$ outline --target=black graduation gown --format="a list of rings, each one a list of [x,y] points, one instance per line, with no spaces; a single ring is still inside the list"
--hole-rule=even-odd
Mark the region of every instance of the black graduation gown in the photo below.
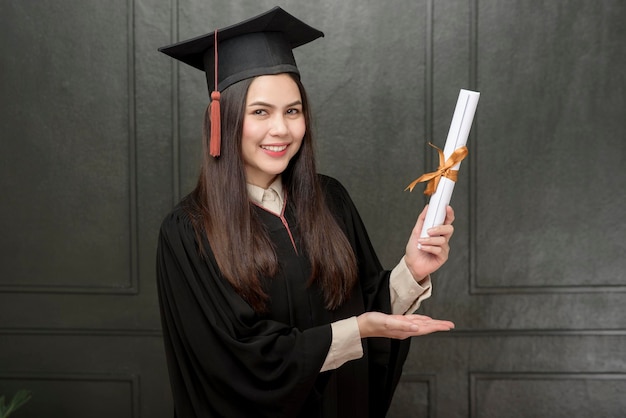
[[[203,417],[383,417],[388,407],[409,348],[409,340],[402,341],[374,338],[364,340],[364,357],[348,362],[336,370],[319,373],[332,342],[331,322],[371,311],[390,312],[389,271],[383,270],[369,240],[363,224],[347,192],[339,182],[329,177],[320,176],[326,200],[353,248],[358,261],[359,280],[347,302],[337,310],[330,312],[324,308],[320,290],[315,286],[306,287],[310,266],[299,245],[297,221],[288,201],[285,212],[288,228],[279,217],[257,207],[257,215],[267,227],[276,246],[281,269],[268,286],[271,302],[269,314],[261,316],[255,313],[222,276],[211,253],[207,258],[200,257],[194,231],[184,210],[178,207],[164,219],[160,232],[157,255],[157,279],[166,353],[176,414],[180,418]]]

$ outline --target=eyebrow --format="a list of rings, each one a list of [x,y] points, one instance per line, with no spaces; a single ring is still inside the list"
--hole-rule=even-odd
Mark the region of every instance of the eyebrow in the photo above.
[[[261,101],[256,101],[247,105],[247,107],[256,106],[260,106],[274,108],[277,106]],[[302,105],[302,103],[299,99],[295,101],[286,105],[285,107],[291,107],[299,105]]]

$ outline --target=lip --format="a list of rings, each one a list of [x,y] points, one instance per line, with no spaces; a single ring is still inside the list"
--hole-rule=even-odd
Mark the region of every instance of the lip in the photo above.
[[[285,155],[286,154],[289,147],[289,144],[268,144],[260,146],[261,150],[267,155],[273,157],[281,157]]]

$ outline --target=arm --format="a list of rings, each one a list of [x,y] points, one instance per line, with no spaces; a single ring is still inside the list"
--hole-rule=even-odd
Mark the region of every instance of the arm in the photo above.
[[[323,365],[321,371],[334,369],[351,360],[361,358],[363,354],[361,339],[370,336],[378,336],[376,331],[378,323],[385,318],[378,316],[371,318],[367,316],[359,319],[355,317],[333,323],[332,328],[333,337],[331,347]],[[391,273],[389,279],[389,294],[390,308],[383,308],[383,304],[373,304],[368,310],[380,310],[393,314],[405,314],[414,312],[419,307],[420,303],[431,295],[432,287],[429,274],[417,281],[409,268],[405,256]],[[346,223],[347,234],[351,241],[356,243],[355,248],[359,249],[360,259],[373,260],[369,265],[369,271],[383,270],[378,263],[362,223],[356,209],[343,188],[338,188],[334,195],[341,197],[337,201],[341,201],[344,215],[339,219],[352,221]],[[432,331],[427,331],[430,324],[426,327],[422,320],[431,321],[428,317],[412,317],[412,321],[422,322],[422,327],[417,335],[423,335]],[[418,219],[415,229],[421,231],[425,214],[425,210]],[[449,329],[454,325],[446,320],[443,329]],[[379,335],[391,338],[396,338],[392,335]],[[380,282],[376,277],[371,283]],[[382,300],[380,297],[372,300]],[[399,337],[405,339],[405,335]]]
[[[437,270],[447,260],[449,252],[449,240],[453,233],[454,211],[448,206],[445,220],[443,225],[429,229],[429,238],[419,238],[426,214],[427,206],[421,213],[407,243],[405,257],[406,265],[417,284],[423,284],[429,280],[430,274]],[[372,337],[384,337],[398,339],[405,339],[412,336],[426,335],[433,332],[450,330],[455,327],[451,321],[437,320],[421,315],[387,315],[377,312],[367,312],[357,317],[361,338]]]
[[[449,240],[453,233],[454,211],[448,206],[445,220],[443,225],[429,229],[429,238],[419,238],[426,214],[427,206],[420,214],[407,244],[405,258],[407,267],[416,283],[422,285],[430,281],[430,275],[446,262],[449,252]],[[433,332],[450,330],[455,327],[451,321],[437,320],[421,315],[387,315],[377,312],[367,312],[357,317],[361,338],[372,337],[384,337],[398,339],[405,339],[412,336],[426,335]]]
[[[415,280],[406,263],[405,257],[403,257],[396,267],[391,272],[389,285],[392,311],[393,314],[409,314],[414,312],[418,309],[422,302],[430,297],[432,293],[432,285],[430,275],[419,282]]]

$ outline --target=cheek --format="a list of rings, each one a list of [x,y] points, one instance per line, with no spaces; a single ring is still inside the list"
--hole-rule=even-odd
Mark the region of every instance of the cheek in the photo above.
[[[256,136],[255,132],[259,129],[255,127],[255,124],[248,119],[245,119],[243,124],[242,133],[242,138],[243,142],[245,142],[251,140]]]
[[[265,132],[263,125],[256,121],[244,120],[242,130],[241,145],[244,150],[256,148],[259,142],[264,138]]]
[[[292,135],[293,138],[297,138],[300,142],[303,138],[306,131],[306,127],[304,119],[299,119],[292,127],[291,131]]]

